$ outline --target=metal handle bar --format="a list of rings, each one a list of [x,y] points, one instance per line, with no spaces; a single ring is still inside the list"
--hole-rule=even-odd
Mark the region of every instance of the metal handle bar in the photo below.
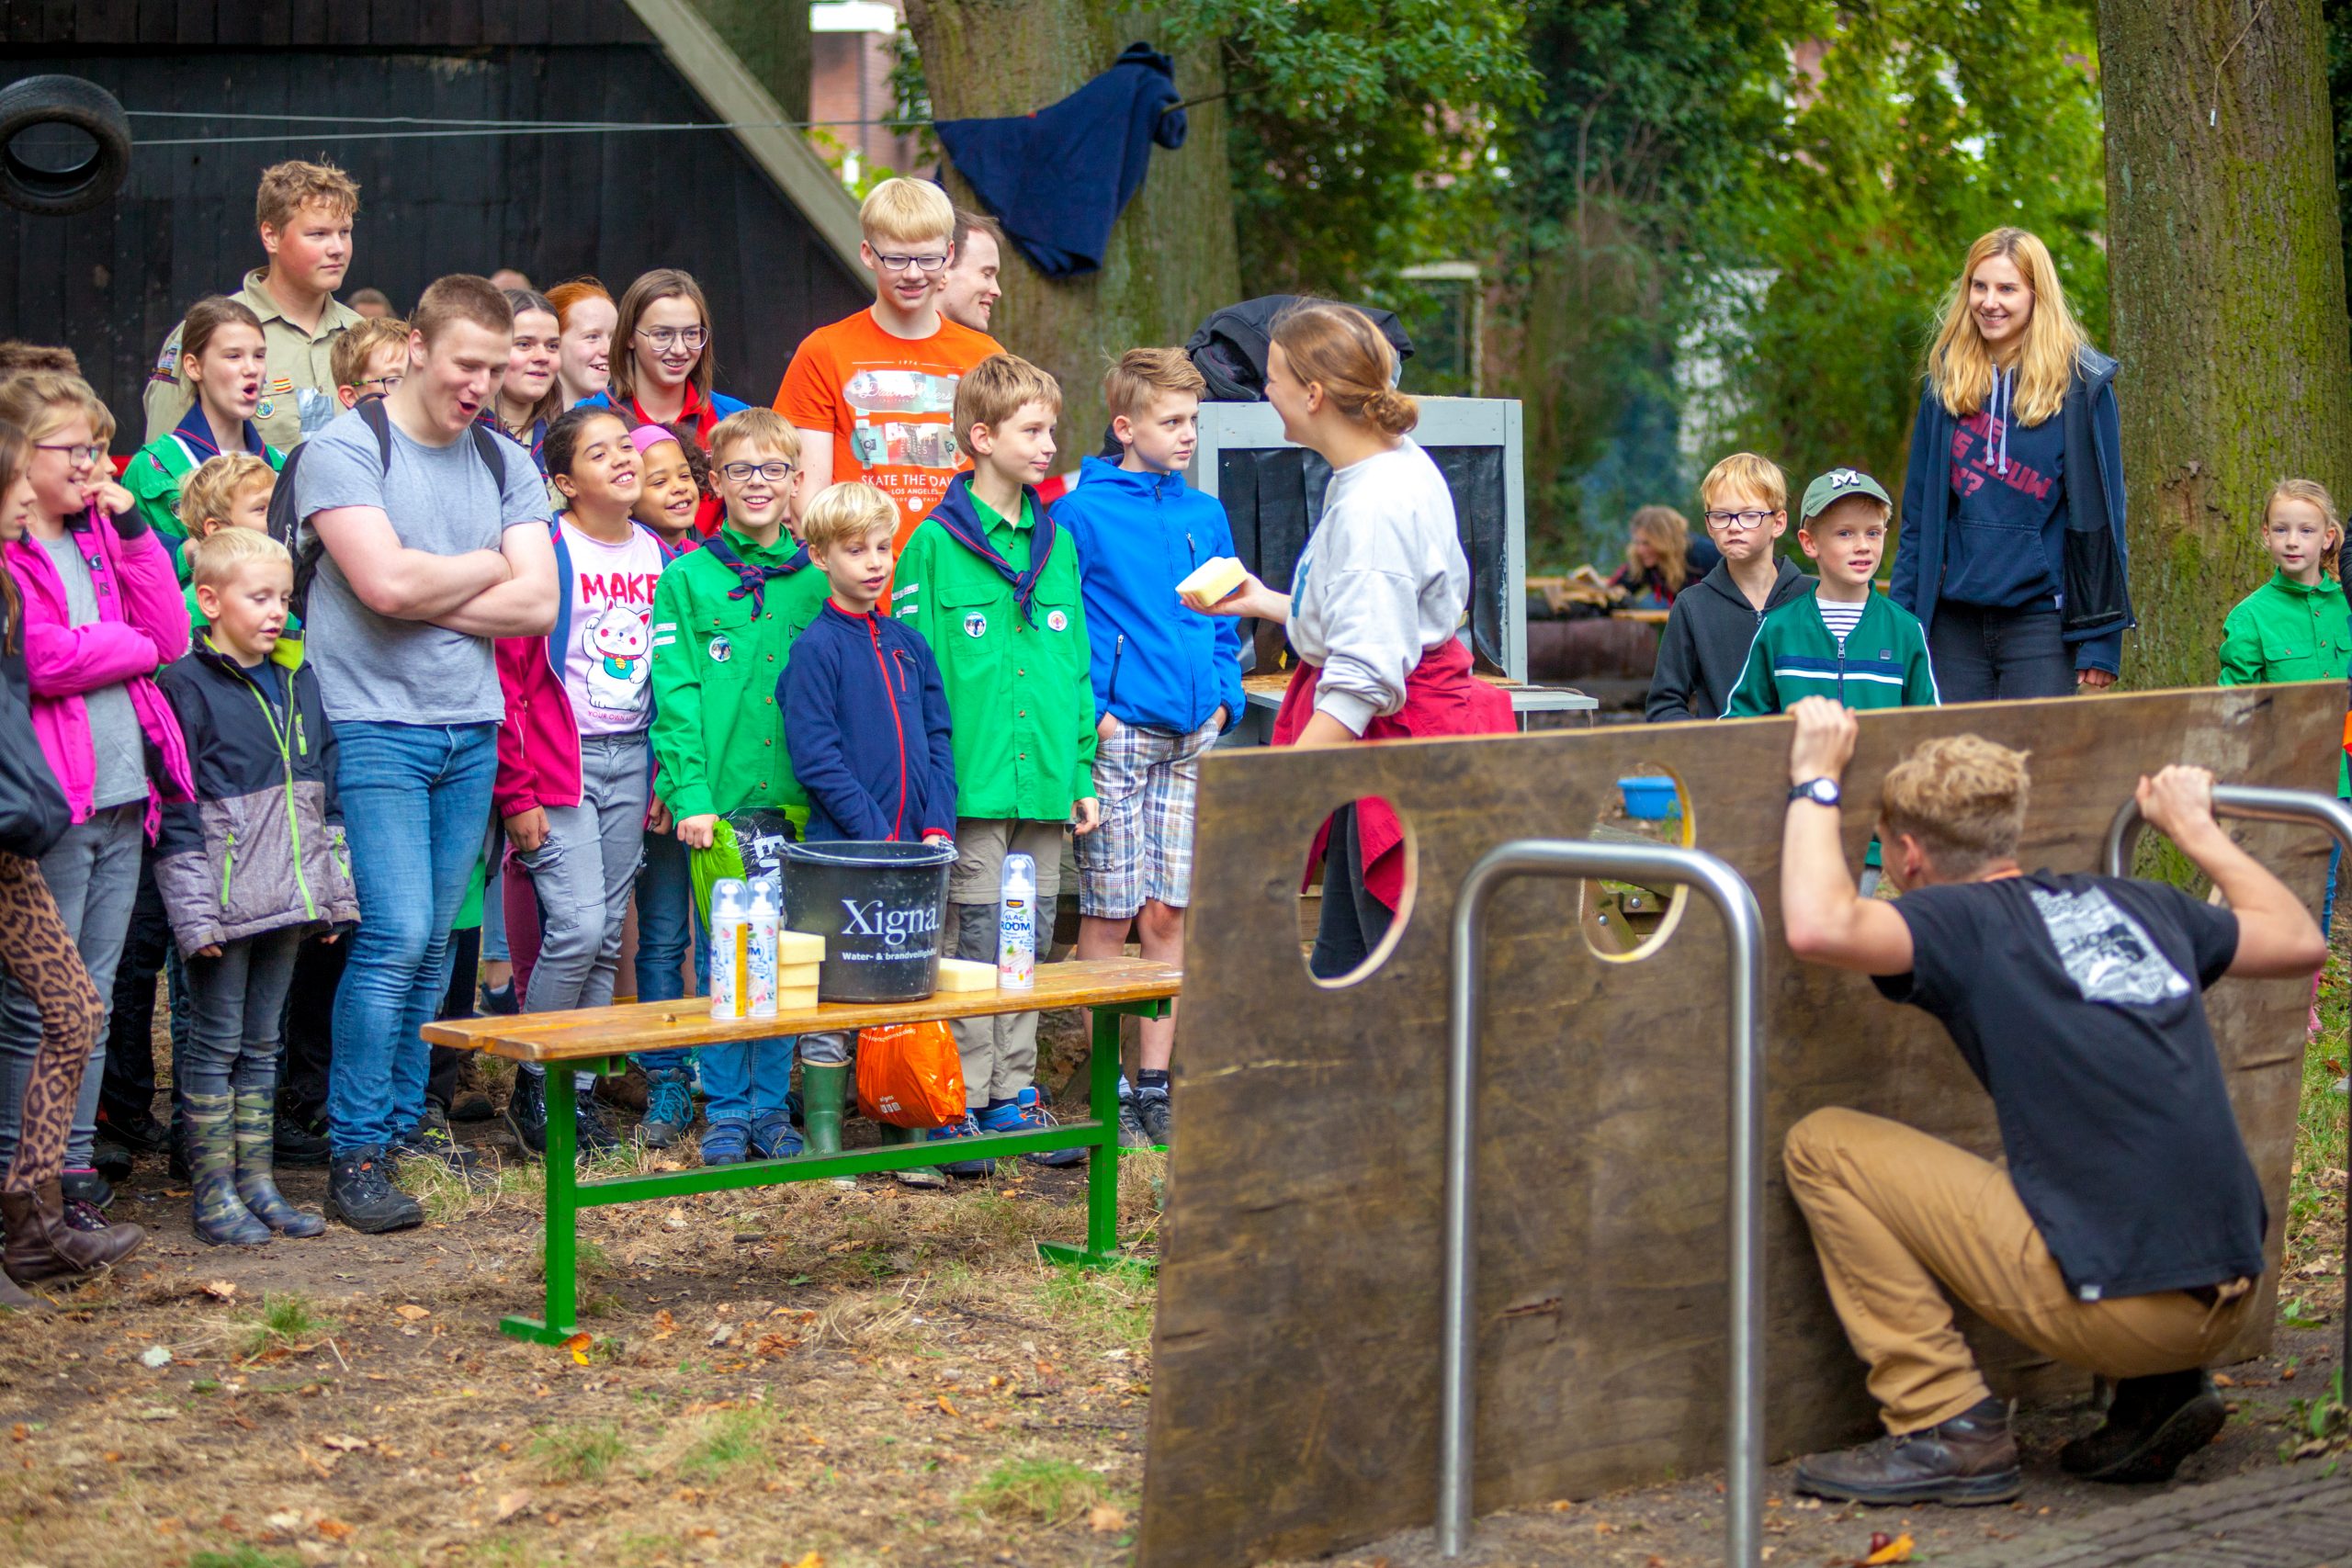
[[[2212,792],[2215,817],[2231,818],[2321,827],[2348,853],[2352,855],[2352,810],[2341,800],[2310,792],[2216,784]],[[2146,823],[2135,800],[2129,800],[2116,812],[2106,835],[2103,863],[2107,875],[2126,876],[2132,851]],[[2344,1345],[2338,1365],[2344,1369],[2345,1394],[2352,1398],[2352,1204],[2347,1204],[2345,1270],[2346,1296]]]
[[[1607,878],[1695,887],[1718,908],[1727,931],[1730,974],[1729,1014],[1728,1265],[1731,1379],[1727,1428],[1727,1562],[1749,1568],[1760,1562],[1763,1427],[1762,1151],[1762,1043],[1757,1011],[1761,987],[1761,916],[1752,890],[1724,861],[1691,849],[1528,839],[1501,844],[1476,863],[1461,884],[1453,921],[1447,1109],[1443,1321],[1437,1540],[1443,1557],[1458,1557],[1467,1543],[1473,1500],[1475,1122],[1484,916],[1493,891],[1518,877]]]

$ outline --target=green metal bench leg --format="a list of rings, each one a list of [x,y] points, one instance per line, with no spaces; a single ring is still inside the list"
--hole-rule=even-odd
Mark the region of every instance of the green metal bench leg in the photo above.
[[[546,1118],[544,1256],[546,1303],[544,1319],[511,1315],[502,1320],[502,1331],[513,1337],[559,1346],[577,1333],[577,1187],[574,1064],[556,1063],[547,1071],[545,1080]]]
[[[1098,1269],[1122,1261],[1118,1247],[1119,1145],[1118,1138],[1121,1021],[1125,1011],[1108,1007],[1093,1009],[1090,1104],[1091,1113],[1100,1129],[1100,1140],[1091,1151],[1089,1163],[1087,1241],[1083,1247],[1044,1242],[1037,1244],[1039,1254],[1048,1261]]]

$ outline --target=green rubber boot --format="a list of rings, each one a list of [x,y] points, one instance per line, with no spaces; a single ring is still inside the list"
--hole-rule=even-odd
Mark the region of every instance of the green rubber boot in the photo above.
[[[282,1195],[274,1181],[275,1088],[236,1090],[232,1099],[235,1136],[234,1191],[251,1214],[276,1234],[306,1239],[325,1234],[326,1221],[319,1214],[297,1208]]]
[[[184,1093],[193,1184],[194,1228],[198,1238],[209,1245],[259,1246],[273,1240],[275,1233],[248,1211],[236,1187],[236,1135],[232,1096],[188,1089]]]
[[[806,1155],[829,1155],[842,1153],[842,1125],[850,1066],[845,1065],[802,1065],[802,1090]]]

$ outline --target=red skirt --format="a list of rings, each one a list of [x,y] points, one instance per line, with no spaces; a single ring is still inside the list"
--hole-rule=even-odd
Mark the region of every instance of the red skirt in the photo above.
[[[1515,732],[1515,718],[1508,694],[1473,676],[1471,654],[1459,638],[1451,638],[1428,651],[1408,677],[1405,705],[1395,715],[1374,716],[1360,739],[1364,741]],[[1375,797],[1355,802],[1364,886],[1392,911],[1401,900],[1404,880],[1401,825],[1392,809]],[[1320,668],[1302,661],[1295,669],[1274,722],[1272,743],[1280,747],[1294,744],[1314,713]],[[1310,855],[1309,867],[1322,859],[1329,829],[1328,820],[1318,830]]]

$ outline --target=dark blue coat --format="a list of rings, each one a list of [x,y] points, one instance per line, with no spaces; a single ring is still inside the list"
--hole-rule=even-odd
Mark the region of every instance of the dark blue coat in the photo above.
[[[797,638],[776,691],[791,766],[810,804],[804,842],[918,840],[927,832],[955,833],[956,789],[949,714],[938,665],[922,636],[894,618],[876,613],[850,615],[829,598],[816,620]]]
[[[1171,149],[1182,146],[1187,130],[1170,58],[1142,43],[1133,43],[1110,68],[1055,104],[1024,116],[938,121],[933,128],[945,152],[984,204],[1001,221],[1009,240],[1047,277],[1064,277],[1100,268],[1114,221],[1144,180],[1152,142]]]
[[[2120,671],[2122,632],[2135,624],[2128,592],[2123,474],[2120,445],[2120,417],[2112,385],[2118,367],[2116,361],[2086,347],[2062,405],[2064,496],[2042,541],[2050,580],[2064,585],[2060,610],[2064,639],[2075,649],[2076,668]],[[1950,548],[1951,448],[1958,422],[1945,408],[1931,380],[1923,389],[1906,470],[1895,558],[1889,584],[1889,595],[1931,630]]]

